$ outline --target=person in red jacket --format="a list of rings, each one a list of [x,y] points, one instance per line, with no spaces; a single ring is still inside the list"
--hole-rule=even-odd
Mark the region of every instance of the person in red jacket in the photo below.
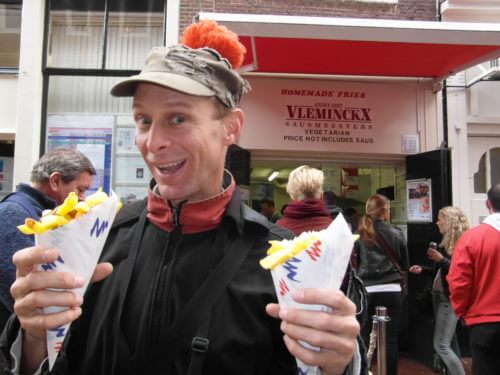
[[[449,286],[452,306],[457,316],[463,320],[470,329],[470,340],[472,359],[472,369],[474,375],[491,375],[498,374],[500,370],[500,358],[499,354],[500,342],[500,294],[498,290],[500,283],[500,224],[500,183],[488,190],[486,205],[490,214],[481,224],[465,232],[456,243],[447,279]]]
[[[327,228],[332,221],[331,217],[327,210],[326,205],[322,199],[324,176],[322,171],[312,167],[305,165],[295,169],[290,173],[287,187],[287,191],[292,200],[285,209],[283,217],[275,223],[286,228],[298,235],[306,231],[319,231]]]

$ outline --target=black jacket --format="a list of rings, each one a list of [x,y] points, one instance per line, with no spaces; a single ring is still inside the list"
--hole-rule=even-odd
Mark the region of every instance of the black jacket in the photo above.
[[[360,238],[355,244],[355,250],[357,259],[358,275],[363,281],[365,286],[369,286],[390,283],[399,283],[402,277],[393,264],[383,247],[375,243],[369,246],[365,245]],[[408,260],[408,253],[406,241],[402,232],[399,228],[390,225],[383,221],[379,220],[374,223],[374,228],[376,233],[383,238],[391,250],[402,271],[406,271],[409,267]]]
[[[177,230],[167,233],[146,220],[137,253],[134,257],[134,238],[139,229],[145,201],[124,207],[116,219],[107,241],[101,260],[111,262],[114,266],[113,274],[102,282],[91,285],[85,296],[82,316],[71,327],[51,374],[107,374],[187,374],[191,356],[191,335],[185,343],[166,347],[162,345],[169,327],[178,317],[180,311],[185,306],[227,249],[226,243],[246,233],[254,237],[255,241],[240,268],[211,310],[211,321],[208,332],[209,345],[204,357],[202,374],[296,374],[296,361],[289,353],[284,344],[279,321],[265,314],[265,304],[277,301],[270,272],[261,268],[259,264],[269,246],[268,241],[292,237],[291,233],[269,222],[262,216],[241,203],[236,192],[226,210],[220,226],[226,228],[216,240],[218,246],[212,246],[218,229],[186,235]],[[2,337],[1,346],[5,353],[17,333],[19,322],[12,318]],[[166,359],[171,352],[175,352],[172,360]],[[186,330],[193,328],[187,324]]]
[[[435,262],[433,266],[426,266],[422,265],[422,274],[430,275],[434,277],[438,270],[441,269],[441,274],[440,276],[443,287],[443,291],[445,295],[449,298],[450,297],[449,286],[446,277],[449,271],[450,266],[451,262],[451,258],[449,254],[445,252],[443,248],[439,246],[438,250],[444,257],[439,263]]]

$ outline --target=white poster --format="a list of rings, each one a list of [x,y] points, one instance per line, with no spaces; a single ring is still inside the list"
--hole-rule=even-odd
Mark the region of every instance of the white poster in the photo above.
[[[90,159],[96,171],[96,175],[93,179],[92,185],[87,194],[94,192],[101,186],[108,194],[110,190],[111,170],[112,132],[114,121],[113,116],[107,115],[72,115],[56,114],[47,116],[47,128],[46,149],[49,151],[60,147],[73,149],[77,149]]]
[[[138,150],[135,143],[135,127],[117,127],[115,132],[116,140],[115,147],[116,153],[133,152],[137,152]]]
[[[407,213],[409,222],[433,222],[432,211],[432,198],[431,179],[422,179],[420,180],[406,180],[407,204]]]
[[[332,191],[335,195],[340,196],[341,194],[341,167],[329,167],[323,165],[322,170],[324,174],[324,178],[323,189],[325,191]]]
[[[117,156],[114,161],[115,162],[114,169],[114,177],[115,184],[120,183],[143,183],[147,184],[150,180],[151,176],[150,172],[141,156]]]

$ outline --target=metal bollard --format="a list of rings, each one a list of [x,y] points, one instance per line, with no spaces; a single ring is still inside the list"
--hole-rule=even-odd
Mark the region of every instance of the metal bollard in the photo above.
[[[387,314],[387,308],[383,306],[375,306],[376,315],[372,317],[374,326],[376,324],[377,334],[377,341],[376,345],[377,351],[377,375],[386,375],[387,371],[386,339],[386,322],[390,321],[390,317]]]

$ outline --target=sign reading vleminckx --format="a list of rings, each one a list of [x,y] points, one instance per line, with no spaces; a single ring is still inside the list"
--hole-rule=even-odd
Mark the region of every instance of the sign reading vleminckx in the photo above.
[[[245,148],[252,149],[321,151],[404,154],[401,148],[401,136],[411,134],[417,134],[417,122],[418,106],[417,93],[419,86],[418,82],[388,83],[306,80],[251,77],[252,90],[242,104],[246,114],[246,126],[239,144]]]

